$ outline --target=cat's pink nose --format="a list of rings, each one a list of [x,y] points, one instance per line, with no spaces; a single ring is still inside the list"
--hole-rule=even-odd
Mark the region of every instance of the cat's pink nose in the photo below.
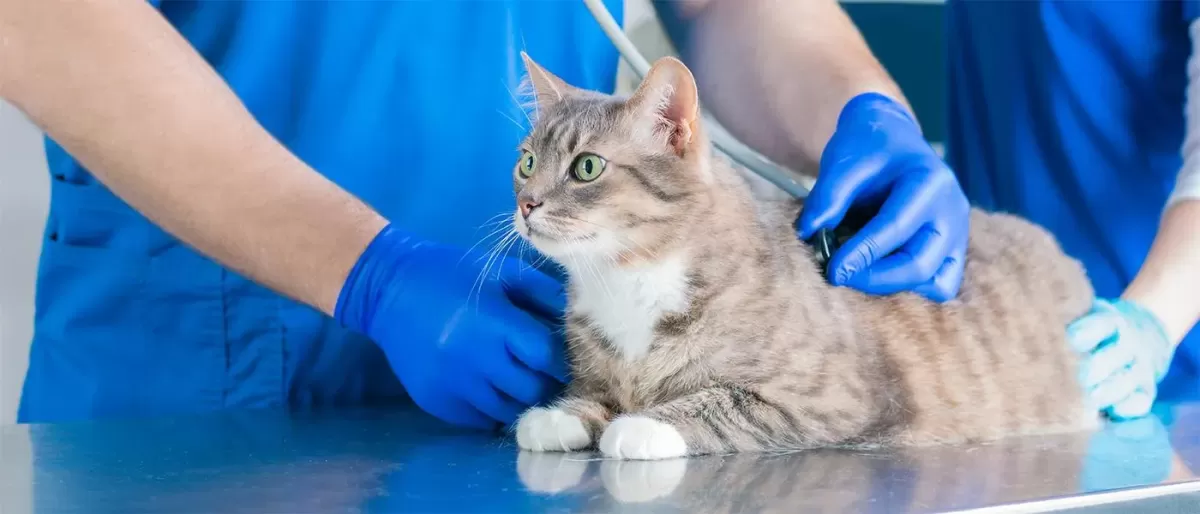
[[[519,202],[519,208],[521,213],[523,217],[527,219],[531,214],[533,210],[542,205],[542,202],[536,202],[529,200],[523,200]]]

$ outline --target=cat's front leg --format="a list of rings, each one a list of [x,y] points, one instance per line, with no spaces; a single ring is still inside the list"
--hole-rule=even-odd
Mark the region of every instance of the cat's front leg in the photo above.
[[[521,449],[535,452],[572,451],[589,448],[608,424],[613,414],[611,410],[598,401],[579,397],[567,397],[548,407],[534,407],[525,412],[517,422],[516,435],[518,445]]]
[[[793,405],[761,392],[734,386],[718,386],[699,391],[647,409],[615,418],[604,431],[598,443],[599,449],[605,456],[624,459],[662,459],[705,454],[806,448],[828,443],[838,438],[825,415],[803,405]]]

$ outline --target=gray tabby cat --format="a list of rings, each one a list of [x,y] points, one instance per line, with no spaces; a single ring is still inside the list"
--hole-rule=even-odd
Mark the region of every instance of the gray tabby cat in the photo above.
[[[1088,408],[1076,379],[1077,358],[1065,340],[1065,325],[1089,309],[1093,291],[1080,263],[1067,257],[1047,231],[1010,215],[972,211],[969,250],[959,298],[940,306],[909,293],[880,297],[829,285],[821,275],[810,248],[796,239],[793,227],[801,202],[756,200],[744,176],[714,154],[700,121],[696,84],[688,68],[672,57],[658,60],[637,90],[627,99],[574,88],[523,55],[534,90],[537,117],[513,172],[517,199],[515,229],[538,250],[568,270],[567,352],[573,377],[563,397],[548,408],[536,407],[523,414],[515,429],[519,447],[534,451],[568,451],[595,448],[613,458],[654,459],[713,453],[786,450],[826,446],[916,445],[989,440],[1014,435],[1086,430],[1096,426],[1097,412]]]

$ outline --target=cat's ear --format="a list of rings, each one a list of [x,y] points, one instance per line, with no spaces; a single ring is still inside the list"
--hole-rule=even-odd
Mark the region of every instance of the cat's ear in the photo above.
[[[557,102],[561,101],[572,88],[564,81],[537,64],[524,50],[520,54],[525,65],[533,90],[536,102],[539,108],[547,108]]]
[[[693,75],[684,63],[673,57],[662,57],[654,63],[638,88],[629,98],[627,106],[633,109],[638,123],[651,130],[655,135],[666,136],[666,142],[677,155],[683,155],[693,142],[700,116],[697,88]]]

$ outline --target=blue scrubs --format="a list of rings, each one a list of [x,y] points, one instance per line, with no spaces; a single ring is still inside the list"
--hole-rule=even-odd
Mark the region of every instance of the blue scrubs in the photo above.
[[[513,95],[524,72],[518,51],[525,49],[541,64],[579,87],[611,92],[615,84],[618,55],[581,2],[528,0],[347,2],[303,1],[151,1],[221,75],[264,127],[302,159],[406,229],[443,242],[471,246],[489,232],[480,228],[495,215],[513,209],[510,170],[517,144],[529,127]],[[404,400],[403,390],[376,346],[360,335],[348,332],[317,311],[281,297],[193,252],[120,201],[52,140],[47,149],[52,178],[51,203],[37,285],[35,331],[18,420],[32,422],[286,406],[298,408]],[[622,19],[622,0],[607,1],[616,19]]]
[[[1053,230],[1069,253],[1082,260],[1100,296],[1117,297],[1136,274],[1148,252],[1182,161],[1180,151],[1185,129],[1184,110],[1187,60],[1192,50],[1187,26],[1200,14],[1199,2],[1131,1],[998,2],[950,0],[946,6],[949,88],[947,159],[955,169],[970,200],[984,207],[1021,214]],[[1195,330],[1184,340],[1160,389],[1160,400],[1200,399],[1200,330]]]

